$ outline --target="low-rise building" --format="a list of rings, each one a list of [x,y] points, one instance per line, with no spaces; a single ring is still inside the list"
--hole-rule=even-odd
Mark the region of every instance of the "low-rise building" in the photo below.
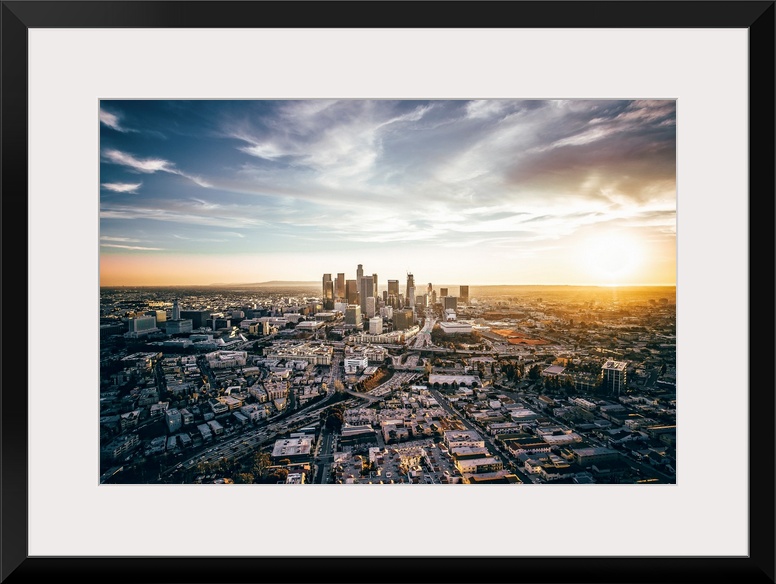
[[[286,459],[292,463],[309,462],[311,458],[312,439],[308,437],[301,437],[297,438],[287,438],[278,440],[275,442],[271,456],[273,463],[277,464],[280,461]]]

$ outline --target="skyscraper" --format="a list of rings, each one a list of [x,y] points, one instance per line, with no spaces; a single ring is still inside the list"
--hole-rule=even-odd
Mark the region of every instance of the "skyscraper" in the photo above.
[[[356,304],[358,301],[358,285],[356,280],[346,280],[346,300],[348,304]]]
[[[440,288],[440,297],[444,297],[448,296],[448,288]]]
[[[367,299],[374,296],[374,281],[372,276],[362,276],[360,283],[359,295],[361,310],[362,314],[367,314]]]
[[[334,300],[334,288],[331,274],[323,274],[322,285],[323,283],[323,292],[322,296],[323,300],[323,309],[329,310],[333,308]]]
[[[399,280],[387,280],[387,287],[386,304],[394,308],[400,308],[399,303]]]
[[[377,311],[377,298],[373,297],[368,297],[366,300],[366,316],[370,318],[374,317]]]
[[[338,273],[336,281],[335,293],[337,298],[344,299],[345,297],[345,273]]]
[[[415,287],[414,278],[413,274],[408,272],[407,275],[407,286],[405,292],[405,296],[407,300],[407,306],[411,307],[414,305],[415,297]]]
[[[429,282],[427,288],[427,294],[430,296],[433,290],[432,283]]]
[[[462,304],[468,304],[469,300],[469,286],[467,285],[461,285],[459,291],[459,298]]]
[[[378,290],[378,276],[376,273],[372,275],[373,281],[373,291],[375,296],[377,296]]]
[[[172,312],[172,320],[180,320],[181,318],[181,313],[179,304],[178,299],[175,299],[173,303]]]
[[[356,277],[357,287],[359,294],[361,293],[361,280],[364,274],[363,266],[362,264],[358,264]]]

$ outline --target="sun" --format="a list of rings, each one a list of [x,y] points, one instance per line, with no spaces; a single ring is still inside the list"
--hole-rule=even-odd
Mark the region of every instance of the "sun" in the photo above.
[[[601,285],[615,286],[632,283],[643,264],[644,252],[642,243],[635,237],[629,234],[620,232],[612,232],[592,236],[583,245],[582,249],[587,270],[590,276]]]

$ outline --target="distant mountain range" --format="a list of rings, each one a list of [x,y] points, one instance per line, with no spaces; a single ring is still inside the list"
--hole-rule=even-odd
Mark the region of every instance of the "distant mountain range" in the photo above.
[[[230,287],[251,288],[274,287],[320,287],[322,282],[312,281],[282,281],[274,280],[270,281],[257,283],[219,283],[209,284],[213,287]]]

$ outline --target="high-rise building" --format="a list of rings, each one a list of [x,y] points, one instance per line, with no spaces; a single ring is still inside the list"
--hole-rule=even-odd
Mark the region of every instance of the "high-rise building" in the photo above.
[[[607,360],[602,367],[603,380],[605,389],[609,390],[613,394],[620,395],[621,391],[626,387],[627,379],[626,371],[627,367],[627,362],[623,362],[611,360]]]
[[[323,305],[324,309],[329,310],[333,308],[334,300],[334,286],[331,273],[327,274],[323,274],[322,284],[323,286],[322,295]]]
[[[369,330],[370,334],[382,334],[383,329],[382,324],[383,322],[381,316],[376,316],[369,319]]]
[[[430,296],[433,290],[432,282],[431,284],[429,281],[427,288],[427,294]]]
[[[211,312],[208,310],[180,310],[180,319],[191,319],[193,328],[195,329],[207,326],[207,320],[211,317]]]
[[[407,301],[407,306],[411,308],[414,304],[415,298],[415,288],[414,277],[412,273],[407,273],[407,284],[405,294]]]
[[[357,267],[356,280],[359,294],[361,294],[361,280],[364,274],[363,265],[359,263]]]
[[[178,300],[176,298],[173,302],[172,313],[172,320],[180,320],[181,318],[181,312]]]
[[[356,326],[357,328],[362,326],[362,320],[360,306],[357,304],[349,304],[345,312],[345,324],[348,325]]]
[[[467,285],[461,285],[459,291],[459,297],[461,301],[462,304],[468,304],[469,302],[469,286]]]
[[[398,309],[393,311],[393,318],[394,330],[405,330],[411,327],[414,323],[414,313],[412,309],[408,308]]]
[[[415,304],[416,308],[424,307],[426,306],[426,302],[427,296],[425,295],[417,295],[415,299]]]
[[[206,326],[210,327],[213,331],[224,329],[229,329],[231,326],[231,319],[222,317],[213,316],[207,321]]]
[[[356,280],[346,280],[346,294],[345,298],[348,304],[354,304],[358,303],[358,284]]]
[[[374,317],[377,311],[377,299],[374,297],[368,297],[366,300],[366,308],[365,315],[370,318]]]
[[[374,296],[378,296],[378,276],[376,273],[372,275],[373,279],[373,286]]]
[[[129,319],[128,326],[128,336],[137,337],[157,332],[159,331],[156,325],[156,320],[155,316],[138,315],[135,318]]]
[[[345,273],[338,273],[337,276],[335,290],[336,297],[343,300],[346,296],[345,287]]]
[[[388,291],[386,290],[384,290],[382,294],[383,301],[386,305],[388,302]]]
[[[453,296],[445,296],[443,299],[443,307],[446,311],[448,309],[457,310],[457,297]]]
[[[448,288],[440,288],[440,297],[444,297],[448,296]]]
[[[169,335],[189,333],[193,332],[193,324],[191,319],[180,319],[178,320],[170,320],[165,323],[165,332]]]
[[[392,296],[398,300],[399,294],[399,280],[387,280],[387,293],[388,297]]]
[[[362,314],[367,314],[367,299],[374,296],[374,282],[372,276],[363,276],[360,281],[359,296]]]

